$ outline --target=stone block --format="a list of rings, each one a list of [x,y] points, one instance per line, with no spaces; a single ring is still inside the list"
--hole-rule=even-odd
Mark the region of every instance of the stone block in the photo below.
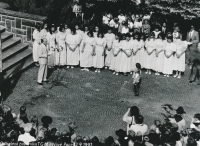
[[[0,21],[2,21],[2,15],[0,13]]]
[[[15,20],[15,17],[7,16],[3,15],[2,18],[3,19]]]
[[[5,22],[1,21],[0,20],[0,25],[5,27]]]
[[[32,36],[31,27],[27,27],[27,41],[32,41]]]
[[[11,32],[12,23],[11,20],[6,20],[6,27],[7,31]]]
[[[12,27],[15,28],[16,28],[16,21],[12,21]]]
[[[16,28],[21,28],[22,20],[20,18],[16,18]]]
[[[35,21],[28,20],[22,19],[22,25],[28,26],[35,27]]]
[[[26,30],[27,28],[27,26],[22,26],[21,29]]]
[[[12,28],[12,33],[23,35],[26,35],[26,30],[19,29],[15,28]]]

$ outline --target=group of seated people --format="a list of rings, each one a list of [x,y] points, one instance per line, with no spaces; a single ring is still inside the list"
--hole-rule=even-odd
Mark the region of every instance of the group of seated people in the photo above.
[[[51,144],[68,145],[75,145],[80,146],[84,145],[99,146],[135,146],[133,145],[142,146],[200,146],[200,113],[195,114],[191,121],[190,128],[186,128],[186,123],[184,117],[185,112],[182,106],[178,107],[175,111],[171,105],[167,104],[161,106],[166,112],[162,114],[166,117],[162,122],[159,120],[155,120],[153,125],[149,127],[144,123],[144,117],[141,115],[140,110],[137,106],[130,107],[123,117],[123,121],[127,123],[127,130],[120,129],[116,131],[117,139],[115,139],[111,136],[107,137],[104,142],[100,141],[98,137],[89,137],[84,135],[79,135],[75,132],[77,127],[76,123],[74,122],[69,123],[67,129],[63,128],[61,132],[55,127],[50,126],[53,121],[51,117],[47,116],[43,116],[41,119],[42,124],[41,125],[36,115],[34,115],[30,118],[28,118],[25,105],[20,107],[20,111],[18,115],[12,112],[12,110],[9,106],[5,105],[1,105],[0,126],[0,137],[1,145],[6,145],[10,144],[17,145],[15,144],[26,145],[42,145],[46,144],[53,145]]]

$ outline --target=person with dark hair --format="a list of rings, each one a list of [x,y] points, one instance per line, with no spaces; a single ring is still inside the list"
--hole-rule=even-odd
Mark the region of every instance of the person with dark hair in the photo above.
[[[150,33],[151,25],[150,27],[149,23],[147,19],[145,20],[144,21],[144,22],[142,26],[142,33],[146,34],[147,35],[151,34]]]
[[[88,36],[87,35],[87,34],[89,31],[88,25],[85,25],[84,27],[83,34],[83,38]]]
[[[154,33],[155,37],[155,39],[157,39],[159,34],[162,32],[159,30],[159,26],[156,26],[154,31],[151,31]]]
[[[42,39],[46,38],[48,31],[48,26],[47,22],[43,22],[42,28],[40,32],[41,38]]]
[[[60,26],[59,29],[59,31],[56,35],[57,49],[55,55],[56,53],[55,60],[55,65],[62,66],[68,65],[67,64],[67,54],[65,42],[66,37],[65,28],[62,26]]]
[[[167,33],[170,32],[170,31],[166,23],[165,22],[162,24],[161,31],[161,35],[163,40],[167,39],[166,38]]]
[[[95,39],[95,51],[96,55],[94,56],[93,57],[93,64],[94,62],[93,66],[96,70],[94,71],[100,73],[100,69],[104,67],[104,61],[105,51],[106,41],[104,37],[104,34],[102,32],[98,32],[97,35],[97,37]]]
[[[76,23],[78,24],[75,24],[76,33],[80,36],[81,41],[83,37],[83,32],[80,28],[80,24]]]
[[[113,74],[118,75],[119,69],[119,65],[121,56],[120,43],[120,34],[115,34],[115,40],[113,41],[112,48],[112,52],[111,63],[109,69],[112,70],[113,70]]]
[[[140,115],[140,111],[138,107],[136,106],[132,106],[130,109],[129,107],[126,113],[125,113],[123,117],[123,121],[127,123],[127,135],[130,128],[130,126],[135,124],[135,118]]]
[[[112,54],[112,45],[115,38],[115,36],[112,32],[112,28],[110,27],[108,27],[107,33],[106,33],[104,37],[105,37],[106,41],[106,50],[105,65],[106,70],[108,67],[110,67],[111,60]]]
[[[172,36],[168,36],[167,39],[166,43],[165,44],[164,56],[163,71],[162,71],[164,75],[164,76],[169,77],[173,72],[173,67],[174,59],[173,54],[175,51],[175,44],[173,42],[173,38]]]
[[[190,44],[188,48],[189,50],[188,49],[189,53],[189,60],[190,64],[193,64],[194,60],[194,57],[192,57],[197,55],[194,53],[198,52],[197,46],[199,42],[199,34],[195,29],[194,25],[191,25],[190,29],[191,28],[187,35],[187,41],[191,43]],[[190,65],[190,69],[192,69],[192,65]]]
[[[122,40],[120,47],[121,47],[122,52],[120,64],[120,72],[124,73],[124,74],[126,77],[128,72],[129,74],[132,70],[132,57],[131,59],[132,53],[132,44],[130,40],[131,36],[128,32],[125,36],[125,40]]]
[[[83,45],[81,49],[80,60],[80,65],[83,69],[81,70],[88,71],[90,70],[88,68],[93,66],[93,56],[95,56],[96,55],[95,50],[95,40],[93,36],[93,32],[91,31],[90,31],[86,34],[88,35],[84,37],[83,40]]]
[[[96,37],[97,39],[97,36],[100,31],[100,30],[99,26],[95,26],[93,34],[95,39]]]
[[[144,117],[141,115],[137,116],[135,118],[135,123],[133,126],[132,124],[129,130],[132,130],[136,133],[140,132],[142,136],[147,132],[148,128],[149,127],[145,124],[144,123]]]
[[[40,25],[39,27],[38,23],[36,26],[35,24],[35,30],[33,32],[33,37],[34,41],[33,46],[33,61],[34,61],[36,66],[39,66],[39,61],[38,52],[39,46],[41,42]]]
[[[151,70],[154,69],[155,65],[155,49],[156,51],[155,44],[155,35],[153,32],[145,42],[146,54],[146,59],[145,66],[147,70],[145,73],[147,74],[151,74]]]
[[[145,45],[145,35],[144,34],[140,34],[139,42],[139,46],[137,46],[141,49],[138,51],[138,57],[139,55],[138,59],[139,58],[137,62],[141,64],[141,68],[143,68],[144,67],[145,69],[144,64],[145,66],[145,58],[146,60],[145,56],[146,52],[144,47]]]
[[[182,41],[180,37],[179,37],[177,38],[176,39],[175,43],[176,49],[175,47],[176,51],[176,52],[174,56],[174,68],[173,68],[176,73],[174,76],[174,77],[181,78],[181,73],[185,71],[185,53],[187,49],[188,45],[189,44],[185,41]]]
[[[65,23],[64,26],[66,35],[71,34],[71,30],[69,28],[68,23]]]
[[[131,40],[133,52],[131,53],[133,53],[131,57],[132,59],[132,70],[133,72],[136,68],[135,69],[135,64],[139,62],[140,58],[139,59],[140,55],[139,57],[139,52],[141,48],[141,45],[139,41],[139,33],[135,33],[133,36],[133,38],[135,39]],[[131,73],[132,75],[132,72]]]
[[[53,68],[55,64],[55,57],[56,41],[56,28],[54,24],[51,24],[51,26],[49,32],[47,34],[47,38],[46,36],[47,42],[47,47],[49,56],[48,57],[48,66],[49,68]]]
[[[156,50],[155,55],[156,53],[155,58],[155,75],[159,76],[163,69],[164,53],[165,44],[163,40],[162,41],[162,36],[163,35],[159,34],[157,39],[155,39],[155,48],[156,48],[155,52]]]
[[[66,39],[65,43],[66,41],[67,51],[67,68],[72,67],[70,68],[74,68],[75,65],[76,67],[79,63],[79,47],[81,42],[80,35],[76,33],[76,29],[74,28],[71,29],[71,34],[70,34],[66,36]]]
[[[139,90],[141,82],[141,72],[142,74],[141,69],[141,64],[140,63],[136,63],[134,68],[132,77],[133,81],[134,89],[135,96],[139,96]]]

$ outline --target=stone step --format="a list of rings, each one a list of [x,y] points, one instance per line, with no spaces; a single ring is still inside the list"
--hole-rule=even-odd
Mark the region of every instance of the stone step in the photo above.
[[[6,31],[6,28],[2,26],[0,26],[0,33],[2,33]]]
[[[2,42],[4,42],[9,39],[13,37],[13,34],[9,32],[4,32],[2,33],[1,34],[1,38]]]
[[[3,62],[9,59],[18,53],[19,53],[28,48],[29,46],[29,45],[24,43],[20,43],[14,46],[9,49],[8,48],[5,52],[4,50],[2,57],[3,55],[3,60],[2,58]]]
[[[17,75],[21,73],[30,67],[34,64],[32,57],[29,57],[25,59],[21,62],[17,64],[10,69],[5,72],[4,73],[4,79],[6,80],[11,79]]]
[[[21,41],[21,39],[19,38],[10,38],[10,39],[5,41],[5,42],[2,43],[2,52],[3,52],[8,49],[16,45],[17,43],[18,45]]]
[[[0,25],[1,27],[5,27],[5,22],[4,21],[0,21]]]
[[[7,71],[8,70],[20,62],[21,62],[25,59],[31,56],[32,56],[32,50],[30,49],[25,49],[25,50],[15,55],[11,58],[4,62],[3,63],[3,71]]]

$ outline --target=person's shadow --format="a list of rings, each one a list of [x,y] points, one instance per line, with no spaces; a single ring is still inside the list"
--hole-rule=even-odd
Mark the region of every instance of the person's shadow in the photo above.
[[[18,82],[21,77],[21,73],[24,65],[26,61],[25,59],[24,61],[19,64],[10,74],[8,74],[5,72],[0,72],[0,93],[1,91],[0,102],[1,102],[5,101],[9,96],[9,95],[13,93],[13,90],[16,86]],[[7,76],[5,79],[5,75]]]

